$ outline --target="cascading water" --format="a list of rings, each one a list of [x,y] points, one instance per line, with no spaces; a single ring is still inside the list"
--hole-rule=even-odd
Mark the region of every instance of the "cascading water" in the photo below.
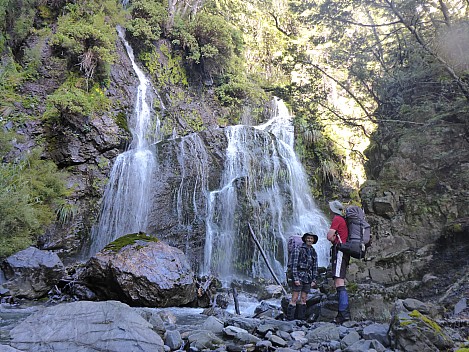
[[[129,126],[133,137],[129,150],[121,154],[117,157],[112,169],[109,182],[104,194],[102,209],[97,226],[93,228],[91,236],[92,240],[89,254],[93,255],[109,243],[123,235],[146,230],[149,207],[149,194],[151,177],[155,164],[155,156],[149,145],[160,139],[160,122],[158,116],[152,112],[151,103],[156,93],[151,89],[151,84],[140,68],[136,65],[132,48],[125,39],[124,29],[117,27],[118,33],[126,49],[134,70],[139,80],[136,101],[133,114],[129,122]]]
[[[271,275],[263,259],[250,237],[248,223],[249,221],[268,258],[270,264],[279,278],[284,278],[285,267],[287,258],[287,240],[290,235],[312,232],[320,236],[315,248],[318,253],[320,266],[327,266],[330,246],[325,237],[328,227],[328,221],[317,208],[312,198],[302,165],[298,160],[293,149],[294,133],[290,115],[284,103],[275,99],[275,111],[271,119],[264,124],[254,128],[240,125],[225,128],[228,141],[224,172],[220,188],[209,193],[205,250],[203,274],[213,274],[222,278],[227,282],[234,278],[249,277],[270,277]]]
[[[273,117],[261,126],[232,126],[224,129],[228,144],[225,155],[224,168],[219,189],[210,191],[208,181],[211,167],[207,142],[195,133],[160,144],[160,120],[150,107],[154,97],[161,101],[148,80],[136,64],[132,49],[125,39],[123,30],[118,28],[119,35],[125,47],[139,81],[138,91],[134,111],[129,122],[133,138],[129,150],[121,154],[116,158],[104,196],[102,208],[98,223],[92,230],[92,242],[88,255],[93,255],[112,241],[124,235],[141,231],[147,232],[149,225],[149,214],[161,212],[163,203],[168,209],[174,205],[172,218],[159,219],[163,224],[153,220],[150,231],[164,235],[165,226],[187,236],[184,244],[179,237],[177,243],[185,246],[186,254],[194,251],[193,242],[202,240],[196,234],[206,233],[203,261],[200,265],[202,274],[213,274],[229,283],[233,278],[254,277],[271,277],[265,262],[251,239],[248,224],[252,227],[278,277],[283,279],[287,257],[286,241],[290,235],[314,231],[320,238],[315,247],[319,257],[319,265],[327,266],[329,245],[325,237],[329,223],[315,205],[309,190],[304,171],[293,150],[294,134],[291,118],[283,102],[275,99]],[[155,193],[156,184],[166,186],[168,178],[181,180],[171,189],[159,194],[174,195],[175,203],[160,200]],[[158,161],[157,148],[165,149],[170,143],[175,149],[176,163]],[[164,170],[165,164],[169,167],[169,171]]]
[[[182,138],[178,145],[178,153],[177,157],[181,172],[181,181],[178,188],[176,197],[178,224],[186,229],[185,233],[193,232],[196,225],[204,222],[203,215],[205,212],[205,207],[201,205],[198,196],[205,197],[208,192],[208,157],[206,147],[198,134],[191,134]],[[185,254],[191,250],[191,244],[187,239],[185,242]],[[195,170],[196,177],[186,177],[189,171],[187,170]],[[189,178],[192,182],[187,182]]]

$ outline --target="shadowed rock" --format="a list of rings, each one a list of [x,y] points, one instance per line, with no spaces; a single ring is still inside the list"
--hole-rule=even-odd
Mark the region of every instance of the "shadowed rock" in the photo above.
[[[34,247],[30,247],[9,257],[3,261],[2,266],[7,281],[4,285],[12,296],[22,297],[30,299],[36,299],[45,296],[48,292],[64,275],[64,265],[57,255],[53,252],[40,250]]]

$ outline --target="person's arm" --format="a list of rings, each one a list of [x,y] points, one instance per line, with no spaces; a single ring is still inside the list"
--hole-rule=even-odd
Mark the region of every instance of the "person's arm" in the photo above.
[[[336,230],[331,228],[331,229],[328,230],[327,234],[327,238],[330,242],[334,243],[336,239],[337,233],[337,231]]]
[[[312,281],[313,279],[311,286],[314,287],[316,286],[316,282],[318,275],[318,265],[317,254],[313,247],[312,254],[312,258],[313,262],[312,265]]]
[[[318,263],[317,254],[315,250],[313,248],[313,269],[312,267],[313,280],[315,281],[318,275]]]

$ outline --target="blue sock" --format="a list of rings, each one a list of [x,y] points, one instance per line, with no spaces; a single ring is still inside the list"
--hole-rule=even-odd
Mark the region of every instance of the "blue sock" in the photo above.
[[[336,288],[338,296],[338,311],[340,312],[348,310],[349,303],[348,294],[346,290],[345,286],[340,286]]]

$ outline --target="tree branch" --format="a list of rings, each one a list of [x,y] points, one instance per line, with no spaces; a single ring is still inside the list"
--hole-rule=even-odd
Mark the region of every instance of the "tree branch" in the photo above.
[[[439,55],[430,49],[423,39],[418,31],[415,27],[415,24],[411,24],[406,21],[402,15],[396,7],[393,0],[385,0],[391,10],[394,14],[400,21],[409,31],[415,38],[422,48],[429,54],[438,60],[443,65],[446,70],[454,80],[467,100],[469,101],[469,89],[461,77],[459,77],[451,66]]]
[[[291,35],[291,33],[289,33],[285,30],[281,28],[279,19],[278,18],[273,12],[268,12],[272,17],[273,18],[275,23],[275,27],[283,34],[288,37],[292,36]]]
[[[345,124],[349,126],[357,127],[361,129],[366,137],[370,138],[370,136],[363,125],[353,122],[358,120],[363,122],[363,119],[357,119],[347,118],[338,113],[336,110],[325,104],[320,101],[316,102],[324,108],[330,112]]]
[[[376,121],[374,117],[373,116],[363,104],[357,96],[347,87],[341,82],[337,79],[329,74],[323,69],[317,65],[309,61],[304,61],[300,60],[302,63],[311,65],[313,67],[322,73],[327,77],[331,79],[335,82],[342,88],[346,91],[348,95],[350,95],[355,102],[362,110],[368,118],[371,121],[376,123]]]

